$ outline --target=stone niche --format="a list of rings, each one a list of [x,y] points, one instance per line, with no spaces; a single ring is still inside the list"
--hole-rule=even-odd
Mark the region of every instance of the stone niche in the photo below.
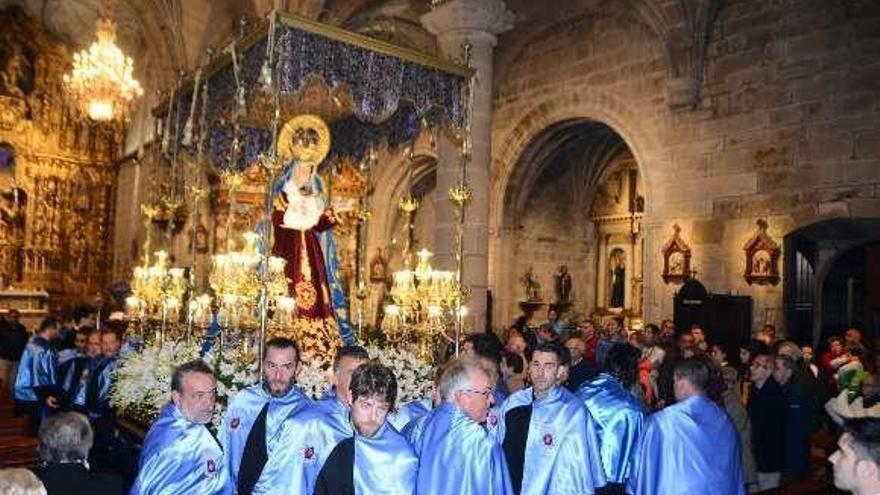
[[[609,166],[593,197],[589,215],[595,227],[596,235],[595,247],[597,266],[595,281],[595,302],[593,317],[599,321],[612,317],[622,317],[629,326],[639,328],[643,324],[644,244],[641,228],[644,209],[644,198],[637,165],[630,152],[624,152]]]

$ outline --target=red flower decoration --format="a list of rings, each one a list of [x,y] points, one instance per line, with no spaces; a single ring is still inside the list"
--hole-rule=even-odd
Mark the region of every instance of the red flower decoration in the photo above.
[[[543,436],[543,441],[544,445],[548,447],[552,445],[554,440],[552,434],[548,433]]]
[[[314,448],[312,447],[306,447],[303,452],[303,455],[306,460],[310,460],[314,458],[315,453],[314,452]]]
[[[215,460],[209,459],[206,464],[207,472],[210,473],[214,473],[216,470],[216,465],[214,461]]]
[[[240,418],[236,417],[230,421],[230,428],[234,430],[238,428],[240,424]]]
[[[490,414],[488,417],[488,424],[493,427],[497,425],[498,421],[498,419],[496,415]]]

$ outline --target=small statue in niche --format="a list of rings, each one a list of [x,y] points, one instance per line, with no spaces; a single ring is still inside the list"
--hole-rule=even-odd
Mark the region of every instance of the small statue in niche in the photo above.
[[[610,302],[609,307],[614,308],[624,308],[625,291],[624,288],[626,268],[623,250],[618,248],[612,251],[611,256],[611,281]]]
[[[531,265],[520,279],[520,282],[524,290],[526,298],[526,301],[533,302],[541,301],[540,290],[540,283],[535,278]]]
[[[370,268],[369,275],[370,282],[380,283],[386,281],[386,274],[387,262],[383,255],[383,249],[379,246],[376,250],[376,254],[371,259],[369,267]]]
[[[572,283],[571,276],[568,272],[568,268],[565,264],[558,267],[558,273],[554,276],[556,300],[557,304],[567,304],[571,302],[571,297]]]

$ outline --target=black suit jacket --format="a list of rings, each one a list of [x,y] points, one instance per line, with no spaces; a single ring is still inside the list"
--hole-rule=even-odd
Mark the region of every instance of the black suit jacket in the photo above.
[[[52,464],[35,469],[34,472],[44,485],[49,495],[123,495],[123,483],[120,477],[109,474],[90,472],[81,465],[77,464]]]

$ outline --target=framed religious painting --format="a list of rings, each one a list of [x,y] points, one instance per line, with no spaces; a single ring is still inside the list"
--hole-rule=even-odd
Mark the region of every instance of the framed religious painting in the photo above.
[[[665,283],[674,283],[679,284],[688,279],[691,273],[691,250],[687,243],[683,240],[680,234],[681,230],[680,226],[676,224],[673,227],[674,233],[672,237],[664,246],[662,251],[664,262],[662,277]]]
[[[744,275],[746,282],[750,285],[776,285],[780,282],[779,267],[779,260],[781,251],[778,245],[767,232],[768,223],[761,218],[757,223],[758,228],[754,234],[744,245],[745,257],[745,270]]]

